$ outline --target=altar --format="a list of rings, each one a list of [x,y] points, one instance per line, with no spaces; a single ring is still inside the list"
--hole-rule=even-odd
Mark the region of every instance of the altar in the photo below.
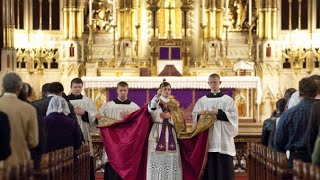
[[[148,103],[155,94],[159,86],[164,79],[171,84],[173,97],[179,102],[181,107],[185,109],[187,108],[191,108],[200,97],[210,92],[209,86],[207,83],[208,77],[191,76],[185,77],[134,77],[122,76],[120,77],[83,77],[85,91],[88,96],[95,100],[98,107],[100,107],[104,102],[114,98],[116,98],[116,86],[119,81],[126,81],[129,85],[129,98],[140,106]],[[240,119],[250,119],[254,122],[260,122],[259,109],[262,94],[261,89],[260,78],[255,76],[228,76],[224,77],[221,77],[221,90],[226,94],[234,98],[236,104],[238,109]]]

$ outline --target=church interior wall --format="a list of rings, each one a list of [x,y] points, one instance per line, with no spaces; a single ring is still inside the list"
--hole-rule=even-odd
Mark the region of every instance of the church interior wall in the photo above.
[[[316,68],[316,63],[320,57],[320,26],[317,0],[308,0],[309,6],[301,5],[305,16],[306,7],[308,11],[306,18],[302,17],[301,28],[294,29],[299,24],[297,20],[293,21],[291,29],[282,29],[283,21],[290,21],[282,17],[282,1],[258,0],[232,0],[218,1],[214,4],[210,1],[205,0],[199,1],[174,1],[166,0],[160,1],[156,4],[150,4],[146,1],[120,1],[115,0],[103,1],[96,0],[83,2],[72,0],[59,0],[60,12],[51,12],[59,16],[59,29],[34,29],[34,20],[40,18],[33,16],[33,6],[33,0],[20,0],[23,4],[21,20],[24,27],[17,28],[17,6],[10,4],[1,10],[3,20],[9,19],[1,23],[1,76],[9,71],[16,71],[22,76],[23,80],[31,84],[39,96],[41,87],[45,82],[61,81],[68,92],[71,79],[75,77],[92,76],[115,76],[113,77],[146,75],[156,76],[160,73],[155,67],[160,58],[160,51],[162,47],[169,48],[169,55],[172,55],[171,49],[175,47],[180,48],[179,60],[183,66],[182,76],[207,76],[215,71],[223,76],[260,76],[263,93],[262,104],[260,108],[260,119],[254,121],[261,122],[270,114],[276,100],[282,97],[285,89],[291,87],[298,88],[298,80],[312,74],[319,74],[319,62]],[[235,70],[235,64],[242,61],[246,63],[253,63],[254,70],[246,69]],[[55,65],[40,66],[34,67],[35,63],[41,64],[45,62],[50,64],[54,61]],[[286,60],[291,64],[291,68],[283,68]],[[47,52],[44,54],[39,53],[41,49]],[[243,5],[251,3],[251,8]],[[294,2],[293,7],[300,6]],[[295,13],[292,17],[299,17]],[[1,0],[2,6],[5,1]]]

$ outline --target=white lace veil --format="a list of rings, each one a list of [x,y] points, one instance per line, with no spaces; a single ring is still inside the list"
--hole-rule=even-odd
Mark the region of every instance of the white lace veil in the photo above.
[[[50,101],[49,104],[46,114],[46,115],[50,115],[49,114],[54,112],[63,113],[66,115],[70,114],[70,110],[68,106],[67,102],[63,97],[59,96],[53,96]]]

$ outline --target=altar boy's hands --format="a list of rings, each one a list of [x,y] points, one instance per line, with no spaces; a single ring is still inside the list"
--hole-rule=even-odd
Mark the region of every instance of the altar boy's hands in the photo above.
[[[200,115],[203,115],[207,113],[212,116],[214,116],[218,115],[218,109],[216,108],[214,108],[210,111],[204,111],[200,112]]]
[[[130,114],[129,112],[125,111],[124,112],[120,112],[120,116],[123,118],[124,118]]]
[[[85,110],[80,107],[76,106],[75,108],[74,106],[74,111],[76,115],[81,115],[85,114]]]

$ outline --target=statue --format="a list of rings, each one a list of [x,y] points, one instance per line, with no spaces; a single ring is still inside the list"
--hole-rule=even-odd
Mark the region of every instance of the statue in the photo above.
[[[241,30],[246,19],[247,9],[247,1],[244,2],[244,0],[235,0],[234,2],[234,6],[236,14],[234,16],[235,21],[234,25],[235,29]]]
[[[73,44],[72,42],[69,48],[69,55],[70,57],[74,57],[74,50],[75,46],[74,48]]]
[[[93,20],[95,29],[102,30],[104,30],[109,31],[111,27],[111,22],[113,18],[112,15],[112,7],[111,9],[108,7],[112,6],[112,1],[110,5],[110,3],[109,0],[106,3],[102,2],[98,2],[99,6],[98,8],[93,10]]]

